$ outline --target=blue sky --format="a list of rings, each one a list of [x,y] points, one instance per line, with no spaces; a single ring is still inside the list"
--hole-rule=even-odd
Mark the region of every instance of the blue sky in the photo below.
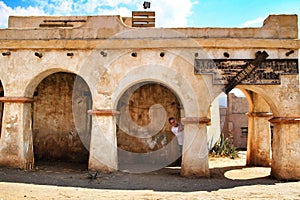
[[[255,27],[262,26],[263,20],[270,14],[300,14],[300,0],[214,0],[147,0],[151,2],[151,10],[156,11],[156,26],[159,27]],[[143,10],[142,5],[144,0],[0,0],[0,27],[5,28],[7,27],[8,16],[13,15],[21,15],[25,16],[36,15],[112,15],[130,16],[132,10]]]

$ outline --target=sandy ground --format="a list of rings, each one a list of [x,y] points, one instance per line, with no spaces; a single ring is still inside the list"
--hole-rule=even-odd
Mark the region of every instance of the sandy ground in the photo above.
[[[0,200],[15,199],[94,199],[173,199],[278,199],[300,199],[300,181],[296,182],[283,182],[273,179],[269,176],[270,172],[270,168],[258,167],[245,167],[245,152],[241,152],[240,158],[236,159],[222,158],[210,158],[209,162],[211,178],[190,178],[180,177],[180,167],[166,168],[154,172],[139,174],[132,174],[124,172],[119,172],[108,174],[98,174],[97,178],[92,179],[88,176],[88,172],[80,166],[53,163],[49,164],[42,163],[36,167],[34,171],[26,171],[14,169],[0,168]]]

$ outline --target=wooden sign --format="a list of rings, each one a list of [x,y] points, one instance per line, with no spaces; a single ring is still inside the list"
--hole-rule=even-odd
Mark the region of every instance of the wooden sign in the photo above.
[[[213,84],[218,84],[227,85],[235,79],[239,84],[258,84],[265,85],[276,84],[280,84],[280,75],[285,74],[298,74],[298,59],[267,59],[255,64],[254,59],[195,59],[194,68],[194,74],[213,74]],[[251,70],[252,67],[249,65],[254,62],[255,67]]]
[[[227,94],[237,85],[248,76],[250,75],[252,71],[264,61],[269,55],[264,51],[256,57],[256,59],[246,64],[246,66],[239,72],[238,72],[236,76],[229,80],[228,84],[225,86],[224,91]]]

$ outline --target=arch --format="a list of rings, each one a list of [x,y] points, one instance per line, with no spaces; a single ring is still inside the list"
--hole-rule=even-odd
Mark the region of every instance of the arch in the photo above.
[[[89,143],[91,132],[91,119],[87,112],[92,106],[92,96],[89,87],[84,79],[74,73],[64,72],[60,72],[62,70],[52,69],[44,72],[36,76],[36,80],[32,80],[29,88],[27,87],[28,95],[34,91],[34,98],[32,118],[34,154],[37,160],[51,160],[73,162],[83,162],[87,165],[89,157]],[[78,119],[79,114],[87,119],[82,119],[82,117]],[[34,86],[37,88],[30,88]]]
[[[244,94],[243,96],[242,96],[235,91],[231,91],[226,97],[227,101],[226,103],[227,107],[220,108],[222,114],[221,115],[223,125],[222,130],[222,134],[224,134],[224,138],[228,138],[230,140],[230,144],[233,144],[236,149],[241,150],[246,150],[247,148],[248,130],[248,117],[245,113],[249,113],[249,100],[253,101],[252,100],[251,98],[247,99]]]
[[[120,80],[112,95],[113,108],[115,109],[117,108],[117,104],[123,93],[128,89],[134,85],[143,82],[155,82],[160,83],[164,85],[175,93],[184,108],[184,113],[185,117],[200,117],[201,110],[205,110],[203,111],[205,117],[209,106],[208,104],[206,108],[199,109],[199,102],[204,100],[197,97],[199,96],[191,85],[191,82],[182,76],[181,76],[179,72],[170,68],[158,65],[143,65],[130,71],[124,76]],[[206,88],[206,91],[201,92],[208,92],[206,85],[202,81],[202,87]]]
[[[32,77],[32,78],[25,88],[25,94],[23,94],[27,97],[32,97],[34,95],[34,91],[36,87],[40,84],[41,81],[50,75],[56,73],[61,72],[65,72],[74,73],[72,71],[60,68],[51,68],[44,71],[39,72],[39,73]]]
[[[122,96],[127,90],[136,85],[143,83],[152,82],[156,83],[161,84],[167,88],[174,93],[183,108],[181,117],[193,117],[198,118],[203,117],[207,117],[207,112],[211,102],[211,97],[202,98],[211,92],[210,91],[204,79],[199,78],[195,78],[192,71],[182,75],[179,69],[178,64],[174,64],[172,68],[161,65],[150,63],[152,64],[146,64],[135,66],[131,66],[131,70],[127,70],[125,74],[118,81],[118,83],[112,95],[112,109],[118,109],[118,103]],[[206,148],[207,139],[205,136],[204,140],[205,148]],[[185,62],[180,64],[190,65],[190,63]],[[198,90],[196,87],[202,88],[202,90]],[[187,143],[187,147],[191,145],[190,143]],[[160,166],[161,168],[166,166]],[[202,105],[203,107],[198,106]]]
[[[276,116],[280,115],[280,112],[277,106],[279,103],[270,95],[261,87],[253,85],[246,85],[248,86],[242,85],[237,86],[237,88],[241,90],[243,92],[247,99],[249,104],[249,112],[252,112],[254,108],[253,107],[253,101],[252,103],[251,97],[248,91],[251,91],[261,96],[270,107],[274,116]]]
[[[269,120],[274,114],[271,105],[273,104],[274,109],[274,102],[271,98],[266,92],[262,92],[261,88],[257,87],[245,86],[236,87],[241,90],[245,96],[247,100],[249,107],[247,115],[248,116],[248,120],[247,149],[247,155],[246,166],[261,166],[268,167],[271,165],[272,145],[272,131],[271,124]]]
[[[162,84],[155,82],[142,82],[133,86],[126,91],[118,102],[118,110],[120,113],[117,118],[117,134],[119,169],[122,170],[126,169],[132,172],[143,172],[150,171],[162,168],[171,164],[176,165],[176,161],[180,156],[177,141],[170,130],[170,125],[168,122],[168,118],[172,116],[180,119],[181,104],[174,92]]]

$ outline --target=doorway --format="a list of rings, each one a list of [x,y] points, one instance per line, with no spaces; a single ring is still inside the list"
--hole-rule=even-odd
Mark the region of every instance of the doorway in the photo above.
[[[155,82],[143,82],[133,86],[126,91],[119,100],[117,108],[120,113],[117,120],[117,134],[118,156],[119,169],[137,173],[153,171],[171,165],[176,165],[176,161],[180,155],[179,154],[179,147],[176,139],[171,130],[171,126],[168,121],[168,117],[174,117],[179,120],[183,111],[182,105],[175,94],[169,88],[162,84]]]
[[[75,74],[62,72],[58,72],[50,75],[43,79],[34,91],[33,116],[33,135],[34,153],[35,163],[55,163],[59,164],[66,163],[73,163],[86,169],[88,165],[89,153],[89,144],[91,132],[91,119],[87,112],[92,106],[92,102],[91,93],[88,86],[84,80]]]

